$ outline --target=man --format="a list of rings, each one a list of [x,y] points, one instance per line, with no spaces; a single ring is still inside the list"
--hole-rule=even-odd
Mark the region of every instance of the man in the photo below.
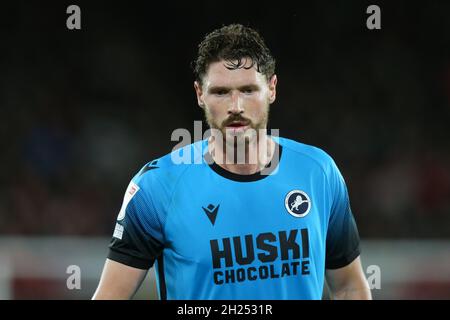
[[[213,129],[210,137],[183,148],[183,152],[194,154],[195,159],[188,164],[174,161],[180,149],[145,165],[130,182],[117,221],[107,260],[94,299],[130,299],[139,287],[149,268],[155,263],[160,299],[321,299],[325,278],[332,297],[338,299],[371,299],[371,294],[361,267],[358,232],[350,208],[345,182],[331,157],[320,149],[279,137],[268,135],[266,131],[270,104],[275,101],[277,80],[275,73],[275,62],[259,34],[250,28],[235,24],[223,27],[208,34],[200,45],[195,67],[196,79],[194,86],[199,106],[204,109],[208,124]]]

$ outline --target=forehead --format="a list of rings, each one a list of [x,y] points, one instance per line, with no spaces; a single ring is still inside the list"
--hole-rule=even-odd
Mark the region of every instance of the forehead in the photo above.
[[[256,70],[256,65],[255,65],[248,69],[244,68],[232,69],[231,70],[226,67],[230,64],[223,60],[222,61],[214,62],[210,64],[206,73],[203,79],[203,83],[205,87],[217,86],[226,87],[237,87],[251,84],[258,85],[263,85],[266,81],[265,76]],[[247,62],[245,66],[250,66],[252,62]]]

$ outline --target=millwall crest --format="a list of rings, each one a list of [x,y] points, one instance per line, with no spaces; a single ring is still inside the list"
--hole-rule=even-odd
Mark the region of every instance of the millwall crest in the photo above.
[[[311,206],[311,201],[309,197],[305,192],[298,190],[292,190],[286,195],[285,200],[285,205],[286,209],[292,216],[300,218],[305,216],[309,213]]]

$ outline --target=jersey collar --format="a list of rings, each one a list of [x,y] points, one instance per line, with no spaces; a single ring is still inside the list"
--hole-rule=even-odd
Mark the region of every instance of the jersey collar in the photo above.
[[[282,152],[282,145],[275,141],[275,152],[271,161],[266,165],[265,169],[255,173],[247,175],[239,174],[231,172],[223,168],[213,161],[212,157],[207,148],[205,149],[207,150],[204,155],[204,159],[210,168],[215,172],[221,176],[227,179],[239,182],[252,182],[256,181],[261,180],[271,175],[274,170],[278,167],[281,160]]]

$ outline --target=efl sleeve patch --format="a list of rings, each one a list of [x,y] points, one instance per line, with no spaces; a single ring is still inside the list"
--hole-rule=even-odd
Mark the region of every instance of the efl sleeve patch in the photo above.
[[[117,218],[117,221],[121,221],[125,218],[126,210],[126,209],[128,205],[131,200],[139,190],[140,189],[138,185],[132,181],[131,181],[128,186],[124,196],[123,202]]]

